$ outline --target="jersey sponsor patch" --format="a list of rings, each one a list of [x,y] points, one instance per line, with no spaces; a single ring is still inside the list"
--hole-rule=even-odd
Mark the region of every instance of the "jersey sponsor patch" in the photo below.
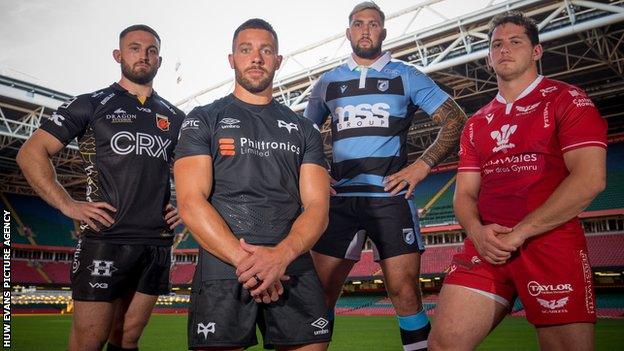
[[[139,132],[133,133],[125,131],[122,131],[117,133],[111,138],[110,145],[115,154],[122,155],[126,155],[134,152],[137,155],[146,155],[151,157],[162,158],[166,161],[168,161],[167,149],[172,142],[170,139]]]
[[[337,119],[336,127],[338,131],[356,128],[375,127],[389,128],[390,107],[387,103],[379,102],[381,103],[370,104],[364,103],[364,104],[340,106],[335,109],[334,113],[338,120]]]
[[[165,131],[169,131],[170,123],[168,117],[164,115],[158,114],[156,114],[156,125],[160,130]]]

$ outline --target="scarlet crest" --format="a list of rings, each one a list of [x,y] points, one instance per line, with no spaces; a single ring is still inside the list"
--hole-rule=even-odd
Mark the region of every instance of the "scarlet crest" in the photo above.
[[[163,131],[169,131],[169,129],[170,123],[167,116],[156,114],[156,124],[159,129]]]

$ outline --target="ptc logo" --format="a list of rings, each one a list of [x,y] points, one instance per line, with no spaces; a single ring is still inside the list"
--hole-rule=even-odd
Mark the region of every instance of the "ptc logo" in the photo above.
[[[293,123],[288,123],[282,120],[278,120],[278,128],[284,128],[288,130],[289,134],[290,134],[293,129],[298,131],[298,127],[297,124]]]
[[[498,145],[493,148],[493,152],[497,152],[501,150],[509,149],[515,147],[515,144],[509,142],[510,136],[517,130],[517,125],[512,125],[506,124],[502,126],[500,131],[492,131],[490,135],[491,135],[492,139],[496,140],[496,145]]]
[[[93,276],[100,276],[109,277],[113,275],[111,274],[117,270],[113,265],[114,261],[94,260],[93,259],[93,263],[87,267],[92,273],[90,274]]]
[[[203,323],[199,323],[197,326],[197,334],[203,334],[205,339],[207,339],[209,333],[215,334],[216,325],[214,322],[210,322],[205,325]]]

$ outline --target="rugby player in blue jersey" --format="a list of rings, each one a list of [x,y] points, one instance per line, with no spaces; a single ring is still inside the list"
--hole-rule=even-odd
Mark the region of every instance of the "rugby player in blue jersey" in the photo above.
[[[324,289],[325,297],[331,315],[345,280],[360,254],[367,236],[373,241],[376,257],[384,273],[386,289],[397,313],[404,350],[426,350],[430,325],[422,304],[419,286],[420,258],[424,248],[418,225],[418,215],[411,198],[414,189],[428,174],[433,167],[440,162],[456,147],[466,117],[457,104],[428,77],[414,66],[398,60],[392,60],[389,52],[382,52],[381,45],[386,36],[384,25],[385,15],[374,2],[364,2],[355,6],[349,16],[349,28],[345,31],[354,51],[346,63],[322,75],[313,89],[304,115],[321,126],[330,114],[333,143],[332,184],[329,227],[313,249],[314,263]],[[413,164],[407,164],[407,134],[412,122],[413,115],[419,108],[428,114],[441,128],[436,140]]]

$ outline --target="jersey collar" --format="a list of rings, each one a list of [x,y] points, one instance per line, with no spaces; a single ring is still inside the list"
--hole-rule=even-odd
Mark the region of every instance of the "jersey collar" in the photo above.
[[[377,70],[375,71],[380,72],[391,60],[391,55],[389,51],[387,51],[377,59],[374,63],[366,68]],[[348,68],[352,71],[357,68],[362,66],[357,64],[353,57],[354,54],[352,54],[347,58],[347,64]]]
[[[136,98],[136,96],[132,94],[126,89],[120,85],[116,82],[115,82],[109,86],[116,91],[128,94],[129,95]],[[157,92],[153,89],[152,88],[152,93],[146,98],[148,99],[156,97],[158,97],[158,96]]]
[[[542,75],[538,75],[536,79],[520,93],[520,95],[516,98],[514,102],[519,100],[527,95],[533,91],[542,80],[544,78]],[[499,91],[496,96],[496,100],[501,103],[506,105],[509,104],[500,93]]]

